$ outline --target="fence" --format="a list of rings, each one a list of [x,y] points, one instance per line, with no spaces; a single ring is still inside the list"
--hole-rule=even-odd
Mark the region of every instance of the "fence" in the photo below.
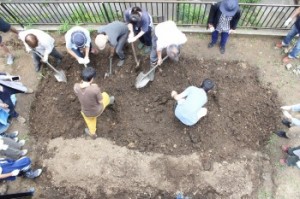
[[[197,26],[203,27],[206,26],[209,12],[211,6],[211,2],[186,1],[142,1],[106,1],[102,2],[90,0],[50,1],[39,1],[13,0],[5,3],[0,3],[0,17],[13,24],[36,25],[43,25],[50,24],[54,25],[71,24],[105,24],[117,20],[123,20],[123,13],[126,9],[134,6],[138,6],[148,11],[153,17],[153,22],[156,23],[166,20],[173,20],[180,26],[192,27]],[[289,27],[283,27],[284,22],[297,7],[292,5],[277,5],[251,4],[241,3],[240,7],[242,11],[242,16],[239,22],[239,28],[256,29],[289,29]]]

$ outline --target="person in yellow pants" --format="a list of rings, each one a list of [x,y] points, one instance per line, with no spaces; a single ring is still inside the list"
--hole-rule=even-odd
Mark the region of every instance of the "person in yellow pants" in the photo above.
[[[81,106],[81,113],[86,123],[87,127],[84,132],[96,140],[97,135],[96,133],[97,117],[100,116],[105,109],[108,105],[112,105],[114,102],[114,96],[109,96],[107,92],[102,92],[97,84],[93,83],[94,79],[96,76],[96,70],[91,67],[86,67],[82,72],[81,76],[82,80],[81,82],[74,85],[74,91],[78,98],[80,102]]]

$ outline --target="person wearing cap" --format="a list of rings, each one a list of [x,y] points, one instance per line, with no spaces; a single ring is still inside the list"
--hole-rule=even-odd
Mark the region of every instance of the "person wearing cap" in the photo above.
[[[150,55],[150,69],[156,65],[161,65],[162,63],[162,53],[163,49],[167,49],[167,54],[169,58],[175,61],[179,61],[180,50],[181,46],[185,43],[186,43],[187,39],[186,35],[181,32],[173,21],[168,21],[160,23],[154,28],[154,33],[152,37],[152,47]],[[155,72],[154,70],[149,76],[152,81],[154,80],[154,76]],[[168,34],[171,32],[173,34]]]
[[[145,45],[144,53],[147,54],[151,51],[152,39],[151,40],[152,28],[153,24],[151,15],[146,11],[138,7],[134,7],[126,10],[124,15],[125,21],[128,25],[128,28],[130,32],[129,34],[128,41],[130,43],[135,42],[139,38],[140,42],[138,46],[139,49],[142,49]]]
[[[207,94],[210,90],[214,88],[215,85],[213,81],[209,79],[205,79],[201,84],[200,88],[195,86],[190,86],[183,91],[182,93],[178,94],[174,89],[171,93],[171,97],[175,99],[177,103],[175,110],[175,116],[184,124],[188,126],[191,126],[197,123],[201,118],[207,114],[207,110],[204,106],[207,102]]]
[[[87,64],[90,62],[89,55],[90,52],[96,54],[97,54],[97,50],[94,48],[92,48],[91,41],[90,32],[86,29],[82,27],[78,26],[76,26],[67,31],[65,35],[65,37],[67,52],[78,61],[79,64]],[[81,51],[81,50],[84,50],[84,56]]]
[[[222,1],[212,5],[209,14],[208,23],[208,27],[211,32],[212,30],[212,36],[211,41],[208,45],[208,48],[212,48],[217,42],[219,33],[221,33],[220,50],[221,54],[225,54],[225,47],[230,33],[234,33],[234,31],[236,28],[241,15],[240,8],[239,10],[238,0],[224,0]]]
[[[96,36],[95,43],[99,50],[103,50],[106,46],[107,41],[108,42],[110,46],[110,58],[112,58],[115,51],[118,56],[119,56],[120,60],[117,65],[117,66],[121,67],[124,64],[125,56],[123,49],[125,44],[126,44],[129,32],[127,25],[124,23],[119,21],[115,21],[99,28],[98,31],[98,35]]]
[[[280,48],[284,47],[288,47],[291,42],[296,35],[300,34],[300,8],[297,8],[287,20],[285,21],[284,26],[287,27],[296,17],[296,20],[294,24],[291,29],[286,36],[282,41],[276,44],[276,47]],[[286,56],[284,57],[282,61],[285,63],[287,63],[296,58],[297,58],[300,52],[300,39],[297,39],[297,41],[291,52]]]
[[[101,92],[101,91],[98,85],[93,83],[93,81],[96,76],[96,70],[91,67],[87,67],[83,69],[81,74],[82,82],[74,84],[74,91],[80,102],[81,106],[81,113],[86,123],[88,128],[85,128],[84,132],[92,138],[95,139],[97,138],[96,129],[97,121],[97,117],[99,117],[108,105],[113,105],[115,100],[114,96],[110,96],[105,92]]]
[[[287,157],[286,158],[282,158],[280,159],[280,163],[283,165],[291,166],[295,166],[300,169],[300,146],[296,147],[282,146],[282,151],[286,153],[287,155]]]
[[[13,55],[7,47],[2,41],[2,38],[0,34],[0,46],[3,50],[5,53],[7,57],[7,62],[5,62],[9,65],[12,65],[14,60],[14,56]],[[18,31],[12,26],[1,18],[0,19],[0,31],[5,33],[9,31],[14,32],[12,33],[18,34]]]
[[[41,61],[47,63],[49,55],[50,55],[56,59],[56,65],[60,64],[62,59],[62,55],[57,51],[54,45],[55,39],[45,32],[41,30],[35,29],[28,29],[30,30],[21,31],[19,34],[19,38],[24,44],[26,50],[29,54],[31,52],[34,63],[34,67],[36,72],[39,72],[41,68]],[[40,54],[43,58],[42,58],[36,54],[36,52]]]

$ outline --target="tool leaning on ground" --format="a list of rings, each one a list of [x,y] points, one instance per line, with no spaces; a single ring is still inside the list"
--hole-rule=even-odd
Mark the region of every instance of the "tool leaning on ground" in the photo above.
[[[143,87],[147,85],[147,84],[150,80],[149,76],[152,71],[156,69],[159,65],[157,64],[152,68],[145,74],[143,72],[139,73],[139,74],[136,79],[135,87],[138,89]],[[162,61],[162,63],[169,57],[167,56],[165,56]]]
[[[67,82],[67,79],[64,71],[62,70],[58,71],[60,70],[58,70],[47,61],[46,63],[55,73],[54,75],[57,81],[60,82]],[[31,50],[42,59],[43,57],[40,53],[34,50]]]

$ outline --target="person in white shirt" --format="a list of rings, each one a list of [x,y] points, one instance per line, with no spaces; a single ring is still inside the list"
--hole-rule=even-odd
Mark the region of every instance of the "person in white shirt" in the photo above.
[[[49,55],[50,55],[56,59],[56,65],[60,64],[62,59],[62,55],[57,51],[54,45],[55,40],[50,35],[45,32],[41,30],[35,29],[30,29],[23,31],[19,32],[19,36],[20,40],[24,43],[26,50],[29,54],[31,51],[33,59],[35,70],[36,72],[40,71],[41,65],[41,61],[44,62],[48,62],[48,59]],[[32,51],[35,51],[41,55],[42,55],[42,59],[34,52]]]
[[[151,67],[150,68],[155,66],[156,64],[161,65],[162,61],[162,50],[166,48],[168,57],[174,61],[178,61],[179,60],[180,50],[181,46],[185,43],[186,43],[187,39],[186,35],[179,30],[176,25],[175,22],[171,21],[168,21],[160,23],[155,27],[154,33],[152,37],[152,47],[151,51],[150,56]],[[150,78],[153,82],[155,72],[154,70],[150,75]]]
[[[97,48],[92,48],[90,33],[87,29],[84,28],[79,26],[76,26],[72,28],[65,34],[65,37],[67,52],[78,61],[79,64],[89,64],[90,60],[89,57],[89,53],[97,54],[98,52]],[[81,51],[82,49],[84,52],[84,56]]]

